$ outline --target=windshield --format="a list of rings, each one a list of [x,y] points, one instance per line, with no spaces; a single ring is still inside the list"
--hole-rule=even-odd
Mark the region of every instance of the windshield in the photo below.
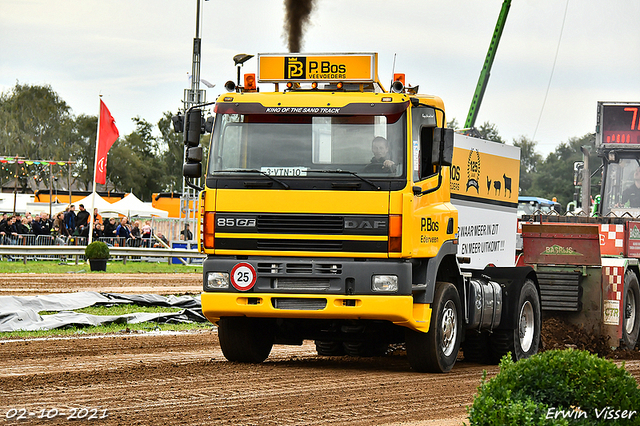
[[[629,212],[636,216],[640,213],[640,162],[636,159],[620,159],[618,163],[609,163],[606,168],[605,187],[603,192],[602,207],[601,211],[604,216],[610,213],[620,216],[626,212]]]
[[[325,171],[336,170],[353,172],[366,177],[397,177],[403,175],[405,136],[405,112],[388,115],[350,115],[330,116],[247,114],[217,114],[209,159],[208,174],[218,174],[252,170],[280,177],[302,177],[313,175],[315,171]]]
[[[549,214],[553,210],[558,211],[558,213],[561,213],[557,207],[559,206],[554,205],[549,202],[549,204],[544,204],[537,201],[519,201],[517,211],[517,215],[519,219],[524,215],[543,214]]]

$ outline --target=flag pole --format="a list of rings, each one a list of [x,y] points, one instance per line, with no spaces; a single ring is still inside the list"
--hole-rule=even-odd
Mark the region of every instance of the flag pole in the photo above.
[[[96,179],[98,159],[98,147],[100,135],[101,111],[102,109],[100,104],[99,109],[97,124],[96,143],[95,149],[94,170],[92,188],[92,192],[90,214],[90,220],[89,231],[88,244],[91,244],[92,241],[95,218],[94,214],[94,210],[96,190]],[[103,95],[99,95],[100,99]]]

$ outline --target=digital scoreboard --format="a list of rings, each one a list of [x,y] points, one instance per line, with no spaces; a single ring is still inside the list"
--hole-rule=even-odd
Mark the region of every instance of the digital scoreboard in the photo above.
[[[596,136],[596,145],[612,148],[618,146],[636,146],[640,148],[640,102],[634,103],[628,102],[598,102]]]

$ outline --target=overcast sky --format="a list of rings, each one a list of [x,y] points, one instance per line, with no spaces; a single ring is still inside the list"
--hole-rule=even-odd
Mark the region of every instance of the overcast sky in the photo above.
[[[130,118],[139,116],[155,124],[165,111],[176,112],[180,107],[191,66],[197,0],[18,0],[0,0],[0,91],[7,92],[17,84],[50,85],[72,109],[73,114],[97,115],[100,93],[115,119],[122,135],[130,133],[135,128]],[[552,152],[559,143],[594,132],[597,101],[640,101],[640,0],[569,0],[557,61],[544,109],[542,110],[561,31],[567,0],[513,0],[476,125],[489,121],[496,125],[501,136],[509,142],[522,135],[532,138],[541,117],[535,138],[540,153]],[[304,38],[303,52],[379,52],[379,76],[386,87],[392,76],[393,57],[397,55],[395,70],[406,74],[409,85],[420,85],[420,92],[440,96],[445,102],[447,121],[455,117],[460,125],[464,123],[503,0],[401,0],[393,2],[378,0],[318,0]],[[279,53],[288,51],[283,33],[284,11],[283,0],[209,0],[203,6],[201,77],[217,86],[206,91],[210,101],[223,92],[224,81],[235,79],[234,54]],[[254,58],[244,65],[245,72],[257,71]],[[273,85],[263,85],[262,90],[272,90]]]

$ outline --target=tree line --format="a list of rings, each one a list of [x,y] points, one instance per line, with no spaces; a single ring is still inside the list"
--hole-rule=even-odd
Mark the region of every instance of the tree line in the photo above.
[[[70,106],[49,86],[16,84],[12,89],[0,95],[0,156],[16,156],[32,160],[72,161],[71,168],[72,184],[81,190],[91,190],[94,163],[97,116],[81,114],[77,116],[73,115]],[[136,126],[134,131],[127,135],[121,135],[108,153],[107,178],[110,184],[109,189],[119,192],[133,192],[144,201],[150,201],[152,193],[182,189],[182,173],[183,151],[182,134],[174,134],[170,112],[166,112],[155,125],[138,116],[132,119]],[[520,194],[551,198],[555,197],[563,206],[574,199],[573,162],[582,160],[581,146],[591,146],[590,165],[600,164],[594,150],[595,134],[587,134],[558,144],[555,150],[544,157],[536,149],[536,142],[525,136],[514,139],[512,143],[521,149]],[[49,164],[21,164],[18,171],[18,187],[20,192],[26,192],[38,182],[43,182],[48,189],[50,168]],[[486,122],[477,129],[480,137],[500,143],[505,143],[494,123]],[[3,185],[15,178],[15,164],[1,163],[0,180]],[[52,167],[53,174],[65,183],[68,175],[68,166],[56,165]],[[599,179],[597,173],[592,182],[595,196]],[[454,118],[448,125],[455,129],[459,126]]]
[[[0,182],[4,185],[8,182],[15,184],[14,179],[17,170],[18,192],[26,193],[40,182],[48,189],[50,178],[50,165],[46,163],[37,164],[40,160],[61,162],[51,167],[51,173],[66,186],[69,173],[68,169],[70,161],[71,184],[75,189],[88,191],[92,189],[97,126],[97,116],[81,114],[77,116],[73,115],[70,106],[49,86],[16,84],[12,89],[0,95],[0,157],[20,157],[19,164],[0,163]],[[142,118],[134,117],[135,130],[127,135],[121,135],[109,151],[107,173],[108,189],[117,192],[132,192],[145,201],[151,201],[152,193],[182,189],[182,173],[183,151],[182,135],[174,133],[171,123],[171,113],[167,111],[155,126]],[[160,136],[153,135],[157,127]]]

